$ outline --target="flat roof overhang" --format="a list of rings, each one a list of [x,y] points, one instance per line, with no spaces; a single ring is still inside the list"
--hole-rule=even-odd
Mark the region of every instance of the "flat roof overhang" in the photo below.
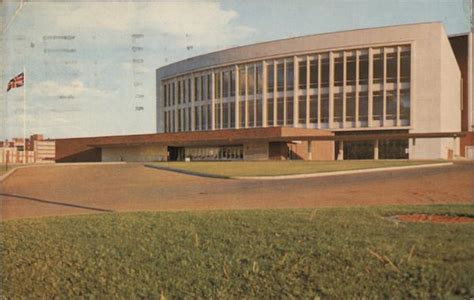
[[[335,134],[328,130],[275,127],[268,128],[238,129],[207,131],[184,132],[176,133],[161,133],[145,135],[113,136],[103,137],[96,143],[91,142],[88,146],[97,148],[120,147],[128,147],[148,145],[178,146],[206,146],[233,145],[254,142],[283,142],[306,141],[356,141],[379,140],[423,139],[428,138],[456,138],[465,136],[466,132],[407,133],[378,133],[356,132]]]
[[[162,133],[143,135],[117,136],[101,137],[96,144],[92,139],[88,146],[93,147],[107,147],[128,146],[151,145],[183,146],[218,145],[226,145],[239,144],[247,142],[270,141],[292,141],[294,136],[308,137],[331,136],[335,134],[328,130],[276,127],[270,127],[266,128],[238,129],[231,129],[207,131],[182,132],[174,133]]]

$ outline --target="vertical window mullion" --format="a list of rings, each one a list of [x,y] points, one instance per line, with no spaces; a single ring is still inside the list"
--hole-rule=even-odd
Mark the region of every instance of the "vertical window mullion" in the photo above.
[[[310,119],[310,57],[308,56],[306,56],[306,124],[305,124],[307,129],[309,127]]]
[[[401,106],[400,97],[400,87],[401,81],[400,77],[401,77],[400,67],[400,63],[401,47],[399,46],[395,49],[397,49],[397,73],[396,82],[397,96],[396,103],[397,101],[396,116],[396,125],[399,126],[401,125],[400,118],[400,104]]]
[[[387,48],[382,48],[383,54],[383,78],[382,87],[383,91],[382,118],[381,126],[385,126],[387,121]]]
[[[318,72],[317,92],[317,103],[318,109],[317,111],[318,115],[317,124],[317,128],[320,129],[321,127],[321,55],[319,54],[317,55],[318,63],[318,68],[317,72]]]
[[[346,124],[347,104],[346,87],[347,67],[347,54],[344,50],[343,53],[343,81],[342,88],[343,86],[342,99],[342,106],[343,104],[342,111],[342,127],[346,127],[345,124]]]
[[[359,124],[359,94],[360,90],[359,81],[359,50],[356,50],[356,66],[355,77],[355,90],[356,88],[355,95],[355,127],[360,127]]]

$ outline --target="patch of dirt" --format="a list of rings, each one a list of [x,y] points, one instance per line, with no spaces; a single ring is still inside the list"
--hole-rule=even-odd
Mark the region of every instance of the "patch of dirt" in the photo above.
[[[393,216],[398,220],[406,222],[418,222],[427,223],[425,222],[434,223],[474,223],[474,218],[470,217],[456,216],[432,215],[422,214],[408,214],[406,215],[399,215]]]

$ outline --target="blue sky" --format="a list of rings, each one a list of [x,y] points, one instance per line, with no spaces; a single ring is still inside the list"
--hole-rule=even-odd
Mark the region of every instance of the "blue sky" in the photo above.
[[[155,85],[154,70],[166,64],[197,55],[230,47],[296,36],[361,28],[434,21],[442,21],[449,35],[468,32],[470,27],[470,0],[404,0],[368,0],[364,1],[320,0],[297,1],[273,0],[231,0],[227,1],[89,2],[26,2],[16,14],[20,1],[5,1],[1,4],[2,26],[3,34],[0,43],[2,75],[0,139],[23,136],[23,87],[5,93],[8,80],[26,68],[27,122],[27,134],[42,133],[51,138],[146,133],[155,132]]]

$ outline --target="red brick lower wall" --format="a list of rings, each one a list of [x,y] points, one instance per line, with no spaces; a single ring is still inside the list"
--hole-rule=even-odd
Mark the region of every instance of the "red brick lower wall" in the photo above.
[[[60,139],[56,140],[56,162],[101,162],[101,149],[88,146],[92,143],[97,141],[98,138],[81,138],[79,139]]]

